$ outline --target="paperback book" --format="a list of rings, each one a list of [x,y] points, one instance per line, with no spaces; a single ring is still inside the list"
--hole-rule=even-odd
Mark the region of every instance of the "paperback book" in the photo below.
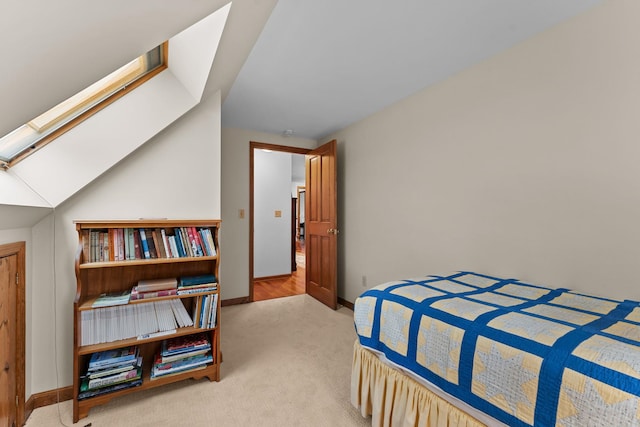
[[[88,390],[78,393],[78,400],[82,400],[93,397],[125,389],[136,387],[142,385],[142,378],[140,378],[129,382],[125,382],[105,387],[92,390]]]
[[[125,371],[113,374],[95,378],[91,378],[87,376],[82,379],[81,386],[81,391],[85,391],[108,386],[124,382],[131,381],[141,378],[142,372],[142,357],[138,357],[136,363],[128,367],[129,369]]]
[[[107,293],[101,294],[92,304],[92,308],[96,308],[103,307],[127,304],[130,300],[131,290],[124,290],[126,291]]]
[[[205,367],[207,364],[212,362],[212,355],[209,353],[206,354],[183,358],[170,362],[162,363],[160,354],[156,356],[156,362],[152,368],[151,379],[171,374],[184,372]]]
[[[138,346],[130,346],[123,348],[103,351],[91,354],[88,371],[101,370],[117,366],[137,360],[138,356]]]
[[[194,334],[172,338],[162,341],[161,348],[161,356],[168,356],[181,353],[185,353],[200,349],[210,349],[211,345],[205,333]]]
[[[139,280],[136,288],[138,292],[145,292],[158,291],[177,288],[177,278],[160,278],[162,279]]]
[[[136,365],[137,361],[129,364],[129,362],[111,368],[101,369],[102,370],[87,371],[87,374],[82,378],[86,377],[90,379],[100,378],[106,376],[113,375],[131,370]]]

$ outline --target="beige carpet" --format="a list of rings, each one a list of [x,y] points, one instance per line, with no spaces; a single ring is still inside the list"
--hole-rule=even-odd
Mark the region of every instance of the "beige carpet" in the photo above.
[[[92,427],[112,426],[369,426],[371,421],[362,417],[350,403],[350,374],[354,339],[353,312],[343,307],[336,311],[331,310],[307,295],[289,297],[223,308],[221,345],[224,356],[220,382],[198,381],[189,380],[115,399],[109,403],[92,409],[88,417],[73,426],[83,426],[91,422]],[[29,427],[52,427],[61,425],[58,412],[64,425],[72,425],[71,400],[59,404],[36,409],[25,424]]]

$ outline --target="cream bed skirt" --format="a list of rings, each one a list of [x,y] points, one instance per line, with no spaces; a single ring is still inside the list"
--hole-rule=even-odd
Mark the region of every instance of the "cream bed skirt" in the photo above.
[[[395,369],[383,363],[375,354],[364,348],[355,340],[351,384],[351,401],[354,406],[359,409],[364,417],[372,415],[372,426],[376,426],[467,427],[481,427],[485,425],[430,391],[410,377]]]

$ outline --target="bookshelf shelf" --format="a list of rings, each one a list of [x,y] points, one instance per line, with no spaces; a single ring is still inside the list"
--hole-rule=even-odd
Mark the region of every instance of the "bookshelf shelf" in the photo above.
[[[191,294],[181,295],[164,296],[145,299],[135,300],[129,301],[127,305],[146,303],[150,302],[167,300],[176,299],[188,299],[193,297],[214,294],[218,291],[206,291],[208,292],[203,292]],[[78,311],[95,310],[93,309],[97,308],[92,306],[98,297],[96,296],[88,299],[77,307]]]
[[[118,261],[95,262],[80,264],[79,267],[81,270],[88,269],[119,268],[133,267],[143,265],[173,264],[174,263],[187,263],[207,261],[213,261],[217,260],[217,256],[205,256],[201,257],[170,258],[143,259],[137,260]]]
[[[214,331],[216,328],[207,329],[190,327],[176,329],[176,332],[169,335],[157,337],[142,339],[134,338],[113,342],[89,345],[78,347],[78,355],[90,355],[90,354],[115,348],[121,348],[133,345],[141,345],[172,337],[183,336],[206,331]]]
[[[218,239],[220,220],[142,220],[86,221],[75,221],[78,238],[75,267],[77,283],[74,305],[73,416],[74,423],[87,416],[91,408],[106,403],[113,398],[183,380],[207,378],[211,381],[219,381],[221,357],[220,346],[220,306],[218,274],[220,257]],[[142,359],[142,384],[83,399],[81,393],[82,376],[86,374],[90,358],[97,353],[130,347],[136,346]],[[160,352],[164,340],[200,336],[194,334],[204,334],[211,347],[211,362],[192,370],[174,373],[152,379],[150,375],[156,357]],[[164,296],[131,300],[127,303],[105,307],[91,307],[97,298],[102,295],[129,291],[142,281],[160,281],[167,279],[206,277],[215,277],[217,289],[188,294]],[[119,335],[113,325],[138,325],[138,313],[144,313],[144,308],[160,306],[170,307],[168,313],[174,313],[176,321],[180,317],[175,311],[186,313],[194,325],[160,329],[146,338],[130,335]],[[145,255],[140,235],[153,234],[155,250]],[[183,238],[181,252],[172,254],[171,239],[176,249],[175,241]],[[212,315],[204,318],[205,301],[209,301],[207,307]],[[130,240],[117,237],[118,233],[125,236],[130,232]]]

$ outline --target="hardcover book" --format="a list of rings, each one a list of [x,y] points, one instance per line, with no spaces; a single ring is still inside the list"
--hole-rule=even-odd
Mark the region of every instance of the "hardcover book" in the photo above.
[[[141,228],[139,230],[142,247],[142,253],[144,257],[144,259],[150,259],[151,257],[149,249],[149,247],[145,230]]]
[[[139,280],[137,284],[137,292],[146,292],[163,290],[170,289],[177,289],[177,278],[163,278],[161,279]]]
[[[131,291],[130,300],[137,300],[154,298],[177,295],[177,289],[164,289],[155,291],[151,291],[141,292],[138,290],[138,286],[134,286]]]
[[[189,286],[204,284],[209,283],[216,283],[217,281],[215,275],[211,274],[205,274],[207,275],[187,276],[183,276],[179,278],[178,285],[182,287]]]
[[[156,248],[151,229],[150,229],[145,230],[145,231],[147,243],[149,250],[150,258],[154,259],[158,258],[157,248]]]
[[[134,232],[134,251],[135,259],[144,259],[144,256],[142,252],[142,248],[140,236],[140,232],[138,229],[134,229],[133,234]]]
[[[175,240],[179,255],[179,257],[184,257],[188,256],[188,255],[183,246],[180,228],[175,228],[174,230],[174,234]]]

